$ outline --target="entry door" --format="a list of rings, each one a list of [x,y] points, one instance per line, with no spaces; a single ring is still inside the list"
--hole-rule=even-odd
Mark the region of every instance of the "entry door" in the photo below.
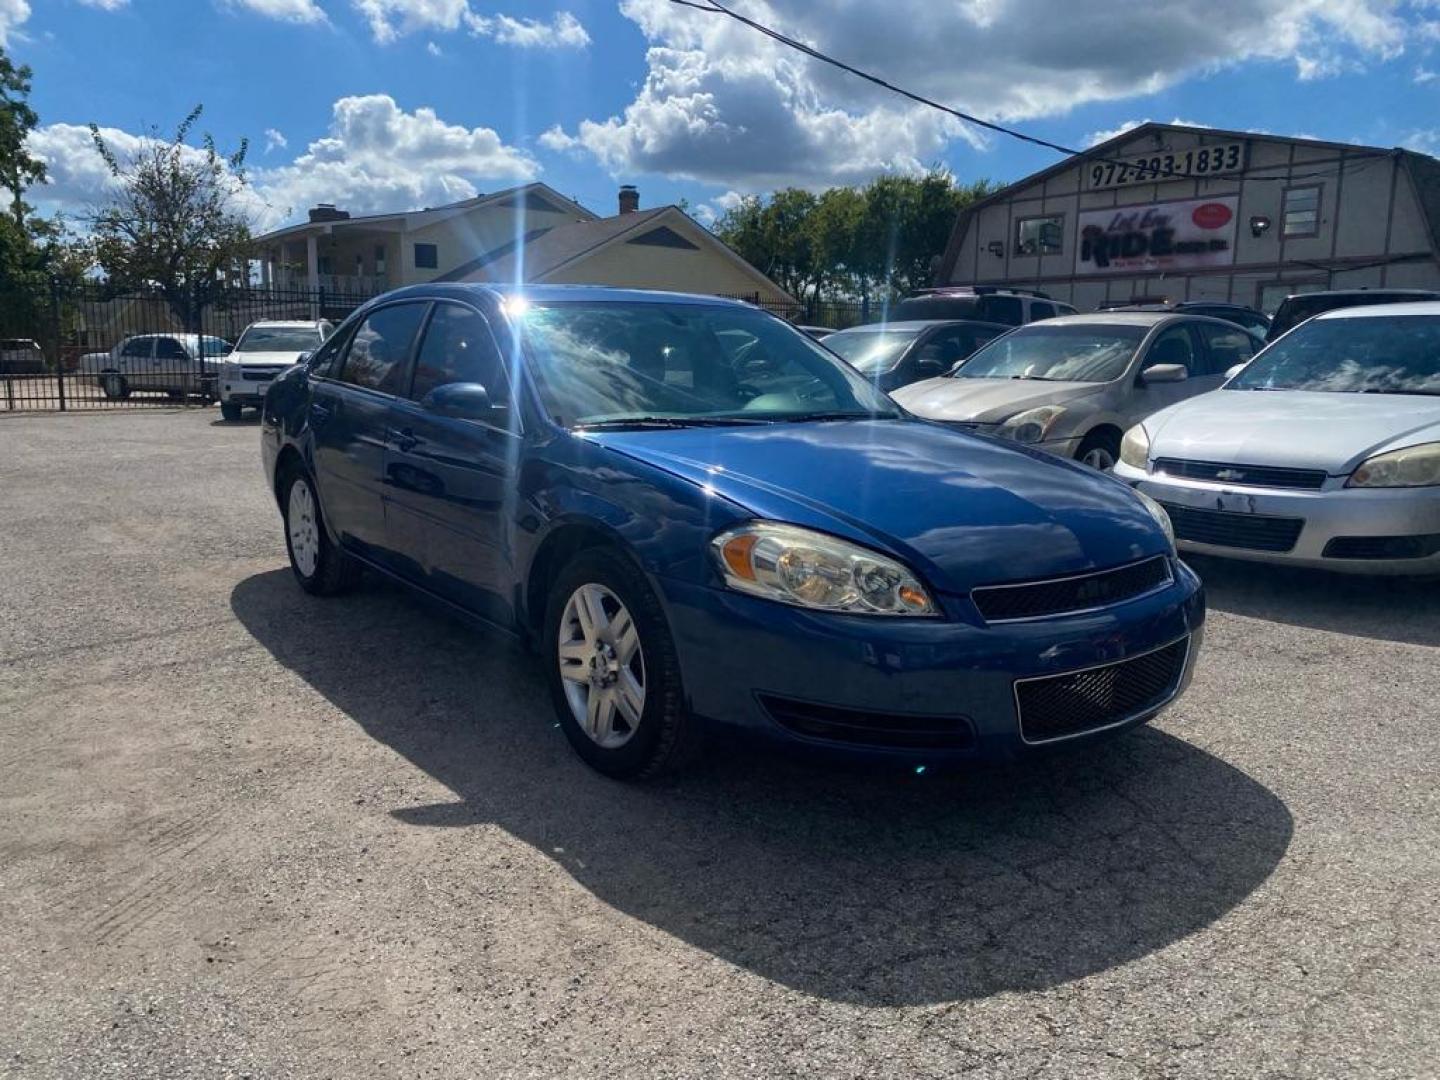
[[[387,305],[371,313],[356,329],[333,364],[330,377],[313,379],[309,423],[312,431],[316,477],[324,514],[341,543],[376,561],[392,567],[403,556],[387,543],[383,494],[386,447],[391,416],[417,334],[429,306],[425,301]]]
[[[396,403],[386,460],[387,518],[393,546],[407,552],[424,551],[422,585],[484,617],[504,624],[512,614],[510,522],[513,518],[514,470],[520,447],[518,424],[503,357],[486,319],[478,311],[457,302],[437,303],[418,350],[412,384],[406,397]],[[456,383],[479,384],[487,390],[492,408],[486,413],[463,418],[440,414],[433,392]]]

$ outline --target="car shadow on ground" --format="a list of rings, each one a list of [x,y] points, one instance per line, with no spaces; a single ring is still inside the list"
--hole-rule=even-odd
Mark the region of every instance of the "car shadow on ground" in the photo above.
[[[625,785],[595,775],[574,758],[554,722],[538,661],[501,637],[471,630],[389,585],[369,581],[357,594],[327,602],[307,597],[284,569],[244,579],[232,592],[232,610],[260,643],[361,727],[456,793],[451,803],[395,808],[394,817],[419,828],[495,823],[555,861],[601,901],[716,956],[783,985],[831,1000],[882,1006],[923,1004],[1052,986],[1140,958],[1208,925],[1246,897],[1272,872],[1288,846],[1293,822],[1283,803],[1248,775],[1183,741],[1147,727],[1088,751],[1000,769],[917,774],[910,768],[860,769],[731,748],[681,778],[655,785]]]
[[[1229,613],[1314,629],[1397,642],[1431,646],[1440,645],[1440,580],[1352,575],[1295,567],[1287,567],[1185,554],[1184,559],[1203,578],[1209,607]]]

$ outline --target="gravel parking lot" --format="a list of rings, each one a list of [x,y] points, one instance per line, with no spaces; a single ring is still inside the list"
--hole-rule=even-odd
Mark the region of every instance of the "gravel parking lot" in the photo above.
[[[557,730],[533,659],[376,581],[342,600],[311,600],[291,582],[277,516],[260,474],[255,425],[223,425],[214,409],[0,418],[0,1075],[22,1077],[952,1077],[1426,1077],[1440,1060],[1440,738],[1440,584],[1359,581],[1203,562],[1213,617],[1191,692],[1155,725],[1089,752],[1005,770],[944,775],[852,770],[731,751],[664,786],[619,786],[582,767]]]

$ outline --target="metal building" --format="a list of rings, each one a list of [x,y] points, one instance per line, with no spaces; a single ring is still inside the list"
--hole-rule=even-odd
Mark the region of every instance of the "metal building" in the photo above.
[[[937,284],[1018,286],[1039,289],[1087,311],[1104,301],[1208,299],[1236,302],[1271,312],[1287,294],[1336,288],[1405,287],[1440,289],[1440,161],[1416,152],[1148,122],[997,192],[962,212],[938,268]]]

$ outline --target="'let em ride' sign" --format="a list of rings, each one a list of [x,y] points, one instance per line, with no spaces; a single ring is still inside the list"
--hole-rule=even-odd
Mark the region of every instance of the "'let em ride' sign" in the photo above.
[[[1151,273],[1233,265],[1238,199],[1232,195],[1081,212],[1078,223],[1079,237],[1076,274]]]

